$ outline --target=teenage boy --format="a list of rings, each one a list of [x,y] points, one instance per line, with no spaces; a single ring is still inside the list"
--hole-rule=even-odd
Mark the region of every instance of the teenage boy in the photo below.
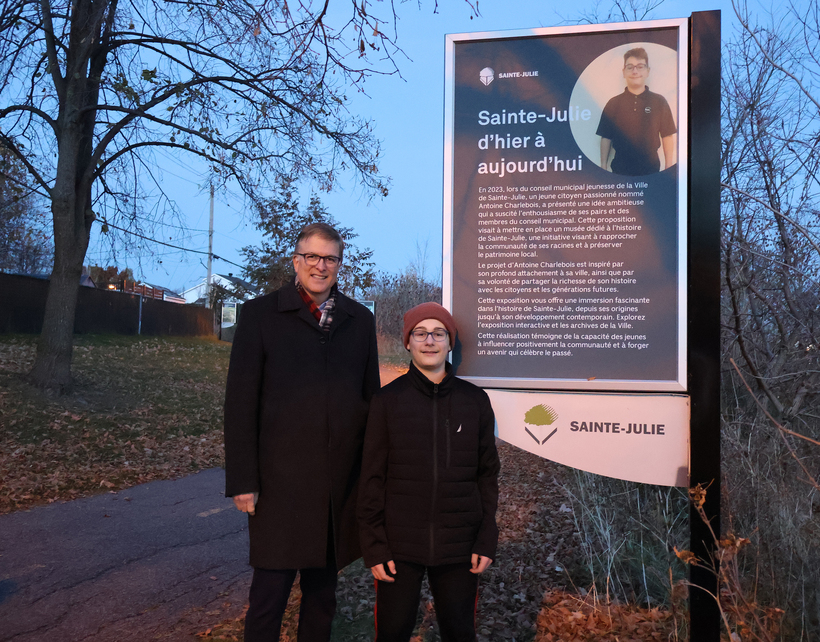
[[[497,505],[499,461],[495,444],[493,411],[487,393],[472,384],[455,377],[446,358],[455,343],[456,325],[450,313],[437,303],[423,303],[404,314],[403,342],[411,357],[409,372],[377,392],[372,399],[366,430],[358,510],[363,558],[376,580],[376,642],[407,642],[411,637],[418,611],[422,580],[426,571],[443,642],[474,642],[478,577],[491,563],[496,553],[498,531],[495,519]]]
[[[676,128],[670,107],[663,96],[650,91],[646,83],[650,73],[648,53],[642,48],[632,48],[624,54],[624,67],[622,71],[626,86],[623,92],[609,100],[605,107],[596,133],[601,137],[601,167],[622,175],[646,175],[661,171],[658,150],[662,146],[665,170],[675,164],[675,150]],[[610,155],[614,148],[615,154],[610,163]]]

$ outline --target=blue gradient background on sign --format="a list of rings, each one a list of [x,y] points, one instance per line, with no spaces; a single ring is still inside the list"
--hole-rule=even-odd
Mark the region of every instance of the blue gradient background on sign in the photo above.
[[[678,372],[678,183],[676,167],[645,177],[624,177],[604,171],[583,154],[568,123],[549,123],[541,119],[532,124],[479,126],[478,112],[529,111],[540,113],[567,109],[577,81],[590,64],[603,53],[630,43],[654,43],[677,50],[677,27],[646,30],[540,36],[517,39],[456,42],[455,51],[453,230],[453,312],[459,321],[462,345],[459,367],[459,376],[526,379],[577,379],[661,381],[675,380]],[[499,261],[477,257],[479,187],[633,183],[637,180],[648,182],[644,206],[630,208],[642,230],[635,241],[627,241],[622,248],[587,250],[538,250],[536,259],[506,259],[511,262],[546,261],[624,261],[626,268],[635,270],[636,285],[619,285],[619,292],[610,296],[651,298],[651,305],[639,306],[648,319],[625,332],[647,335],[648,350],[573,349],[571,357],[511,356],[477,356],[477,263]],[[481,162],[538,160],[547,155],[571,161],[582,157],[583,171],[512,174],[502,177],[477,174]],[[531,137],[528,149],[479,150],[478,140],[488,133]],[[487,87],[479,81],[479,71],[487,66],[495,70],[495,80]],[[537,71],[535,78],[499,78],[503,72]],[[598,298],[609,294],[558,294],[562,298]],[[546,137],[546,148],[532,147],[538,131]],[[532,333],[540,330],[514,328],[490,332]],[[553,294],[520,294],[527,298],[553,298]],[[563,329],[562,333],[583,334],[577,330]],[[592,128],[597,127],[597,114],[592,115]],[[653,75],[664,72],[660,69],[652,68]],[[624,331],[608,329],[609,334]],[[603,331],[586,330],[593,335]],[[619,67],[611,71],[620,76]]]

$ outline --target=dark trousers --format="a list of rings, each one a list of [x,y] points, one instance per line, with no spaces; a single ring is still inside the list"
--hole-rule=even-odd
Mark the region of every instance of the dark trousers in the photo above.
[[[272,570],[255,568],[250,590],[249,605],[245,623],[245,642],[275,642],[279,640],[282,620],[296,575],[297,570]],[[335,593],[337,573],[335,564],[324,568],[299,569],[302,595],[297,638],[298,642],[329,642],[331,633],[331,626],[336,610],[336,600]]]
[[[422,581],[426,570],[432,596],[442,642],[474,642],[476,638],[475,620],[477,596],[478,576],[470,572],[470,562],[429,567],[395,560],[396,574],[394,583],[376,581],[376,642],[407,642],[411,637],[418,614]]]

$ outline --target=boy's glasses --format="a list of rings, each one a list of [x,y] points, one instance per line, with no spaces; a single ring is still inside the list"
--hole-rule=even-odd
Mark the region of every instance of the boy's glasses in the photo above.
[[[411,331],[411,337],[418,342],[422,342],[426,341],[427,337],[431,335],[435,341],[440,342],[444,341],[448,335],[448,331],[441,329],[437,329],[431,332],[419,329]]]
[[[648,65],[642,63],[635,65],[629,64],[625,66],[625,71],[630,72],[634,70],[643,71],[647,69]]]

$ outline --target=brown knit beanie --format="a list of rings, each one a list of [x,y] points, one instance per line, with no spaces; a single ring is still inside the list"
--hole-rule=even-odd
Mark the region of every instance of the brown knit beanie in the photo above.
[[[449,333],[449,337],[450,349],[455,345],[457,330],[455,322],[451,314],[443,307],[439,303],[427,302],[416,306],[407,311],[404,315],[403,344],[406,347],[409,343],[410,332],[422,321],[429,319],[435,319],[441,321]]]

